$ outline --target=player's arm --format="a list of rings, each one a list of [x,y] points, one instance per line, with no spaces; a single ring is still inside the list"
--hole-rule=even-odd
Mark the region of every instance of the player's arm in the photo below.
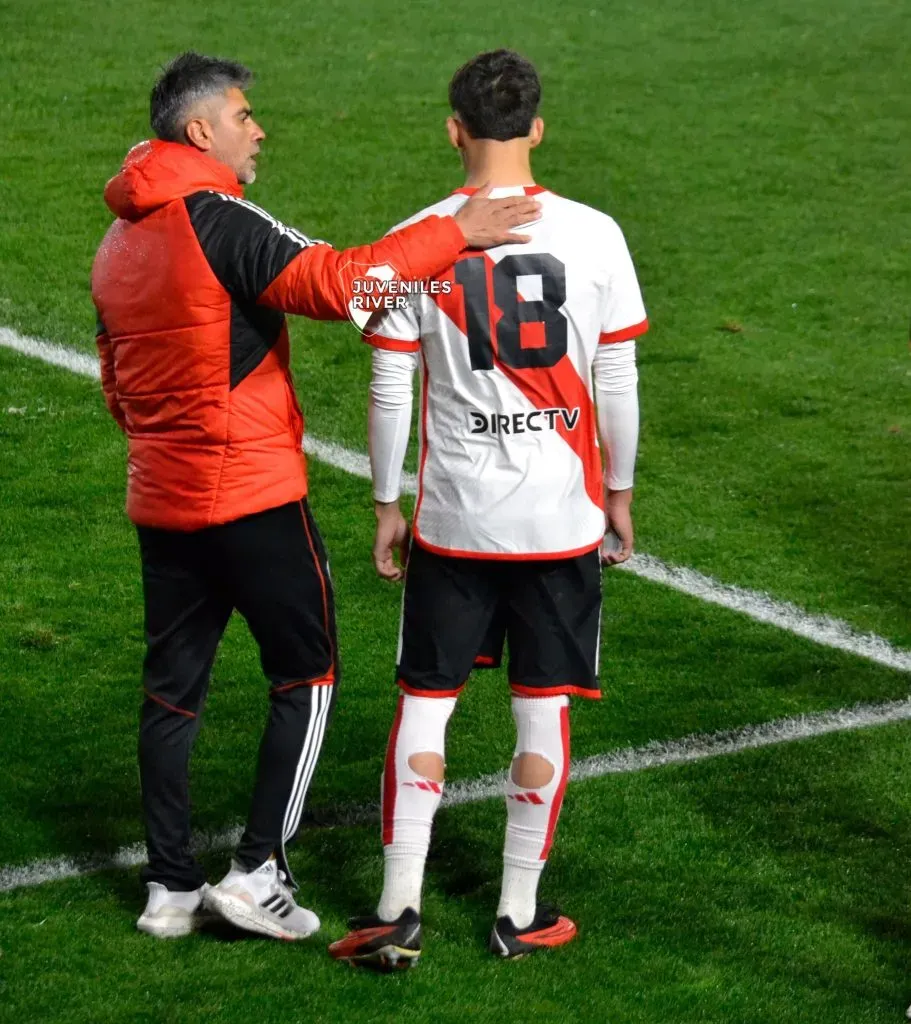
[[[399,507],[404,463],[410,432],[413,401],[413,381],[420,350],[420,320],[416,299],[403,308],[386,311],[371,321],[372,333],[363,338],[373,349],[368,422],[370,459],[377,525],[373,553],[375,569],[380,577],[392,581],[402,579],[409,538],[408,527]]]
[[[611,221],[605,240],[607,261],[601,333],[593,370],[599,430],[605,462],[604,473],[606,534],[601,556],[608,565],[626,561],[633,552],[634,534],[631,509],[639,427],[638,380],[634,339],[648,331],[648,323],[633,263],[621,230]]]
[[[599,433],[603,450],[606,524],[606,541],[603,553],[605,561],[610,565],[625,561],[632,555],[634,536],[631,508],[639,426],[638,377],[635,355],[635,340],[600,345],[594,361],[593,371]],[[611,544],[611,532],[620,540],[619,551]]]
[[[317,319],[345,319],[348,315],[348,305],[353,295],[353,280],[363,276],[365,266],[391,265],[404,280],[421,280],[437,275],[449,267],[465,248],[483,248],[509,241],[528,241],[530,236],[513,234],[512,227],[537,219],[540,205],[530,206],[526,197],[509,197],[518,201],[500,207],[493,204],[507,201],[487,199],[488,188],[474,207],[468,210],[468,202],[452,217],[432,216],[386,236],[381,241],[339,252],[326,245],[310,247],[303,251],[261,295],[259,301],[275,308]]]
[[[110,339],[106,329],[99,316],[96,328],[96,345],[99,353],[102,388],[106,404],[111,414],[122,431],[126,430],[125,418],[117,392],[112,348]]]
[[[405,280],[421,280],[446,270],[466,247],[487,247],[509,241],[527,241],[529,236],[513,234],[512,227],[538,218],[539,204],[525,196],[493,201],[484,196],[470,209],[471,199],[452,217],[430,216],[375,243],[339,251],[323,241],[314,239],[278,221],[254,205],[235,197],[203,191],[185,200],[192,227],[211,268],[225,289],[237,299],[320,320],[347,319],[355,278],[362,277],[366,266],[391,265]]]
[[[402,346],[397,349],[374,347],[369,409],[369,448],[377,525],[373,553],[375,568],[381,578],[395,581],[402,578],[409,539],[408,527],[399,507],[404,463],[410,433],[413,399],[413,379],[418,357],[415,351],[404,350]]]

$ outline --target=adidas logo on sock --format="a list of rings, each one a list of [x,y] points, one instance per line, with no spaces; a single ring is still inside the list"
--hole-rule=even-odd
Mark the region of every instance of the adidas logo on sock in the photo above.
[[[421,781],[410,782],[406,782],[401,785],[417,788],[421,790],[438,794],[442,794],[442,784],[431,780],[419,780]]]

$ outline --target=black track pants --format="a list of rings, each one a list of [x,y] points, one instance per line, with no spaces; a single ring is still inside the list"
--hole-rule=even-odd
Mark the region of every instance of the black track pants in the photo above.
[[[287,872],[283,847],[296,833],[333,704],[339,676],[333,594],[324,547],[306,501],[292,503],[219,526],[189,533],[138,527],[142,563],[147,645],[143,679],[146,697],[142,710],[139,743],[139,757],[148,854],[142,881],[158,881],[174,891],[198,888],[206,879],[190,848],[189,762],[215,653],[233,609],[244,617],[260,649],[261,665],[270,685],[270,713],[260,747],[257,775],[248,820],[236,856],[248,870],[257,867],[274,852]]]

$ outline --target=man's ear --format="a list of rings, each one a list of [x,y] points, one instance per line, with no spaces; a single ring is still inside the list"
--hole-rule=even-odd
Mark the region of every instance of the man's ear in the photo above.
[[[530,148],[535,148],[541,143],[544,133],[544,122],[542,118],[536,116],[532,123],[529,139]]]
[[[211,125],[203,118],[194,118],[188,122],[185,128],[185,135],[188,142],[196,148],[204,152],[210,150],[212,146]]]
[[[446,122],[447,132],[451,146],[459,150],[463,149],[462,134],[463,128],[460,122],[455,117],[449,116]]]

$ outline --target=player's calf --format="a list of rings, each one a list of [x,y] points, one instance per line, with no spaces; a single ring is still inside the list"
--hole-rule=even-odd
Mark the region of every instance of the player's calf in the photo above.
[[[394,921],[409,907],[419,912],[425,863],[428,850],[433,819],[442,797],[444,772],[445,729],[456,702],[455,698],[415,697],[404,693],[399,699],[396,717],[390,735],[382,782],[382,808],[384,859],[384,887],[376,914],[386,922]]]
[[[421,955],[420,905],[424,871],[433,819],[442,797],[444,774],[445,729],[456,702],[452,697],[420,697],[404,694],[400,697],[388,744],[382,783],[382,811],[384,858],[384,880],[383,891],[375,914],[351,919],[349,933],[329,947],[330,956],[350,964],[388,971],[406,968],[416,963]]]
[[[516,751],[506,785],[507,823],[504,851],[503,881],[497,915],[497,928],[504,921],[501,930],[504,935],[516,936],[533,927],[540,910],[537,901],[538,884],[552,844],[568,775],[569,755],[568,697],[562,696],[539,698],[513,697],[512,705],[517,731]]]

